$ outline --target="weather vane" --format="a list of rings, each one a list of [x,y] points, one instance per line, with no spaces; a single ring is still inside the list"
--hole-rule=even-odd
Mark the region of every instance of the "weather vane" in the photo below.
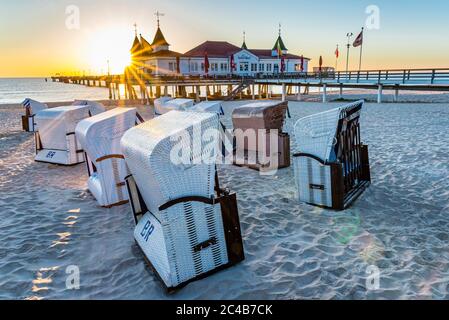
[[[281,36],[281,23],[279,23],[279,36]]]
[[[160,25],[160,17],[166,16],[165,15],[164,13],[160,13],[158,10],[155,14],[157,17],[157,25],[159,29]]]
[[[135,34],[137,38],[138,31],[137,27],[138,27],[137,23],[133,23],[135,24],[133,25],[135,28]]]
[[[247,32],[243,31],[243,41],[246,42],[246,33]]]

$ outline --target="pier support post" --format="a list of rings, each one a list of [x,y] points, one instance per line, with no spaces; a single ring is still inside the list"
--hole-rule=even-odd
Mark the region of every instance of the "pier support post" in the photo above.
[[[325,84],[327,83],[323,84],[323,93],[322,97],[323,103],[327,103],[328,102],[327,99],[328,101],[327,96],[327,84]]]
[[[343,99],[343,84],[340,84],[339,93],[339,99]]]
[[[286,89],[286,85],[284,82],[282,85],[282,102],[285,102],[286,100],[286,96],[287,94]]]
[[[109,98],[111,101],[112,97],[112,94],[111,83],[107,83],[107,85],[109,92]]]
[[[380,104],[382,103],[383,87],[383,85],[381,84],[379,84],[378,89],[378,94],[377,103]]]
[[[200,101],[200,86],[196,86],[196,91],[195,89],[196,93],[195,91],[196,97],[196,102],[199,103]]]
[[[394,98],[394,102],[398,102],[399,98],[399,87],[397,84],[395,88]]]
[[[297,94],[296,99],[297,101],[301,101],[302,97],[301,96],[301,85],[298,85],[297,88]]]
[[[255,100],[255,86],[253,83],[252,88],[252,100]]]

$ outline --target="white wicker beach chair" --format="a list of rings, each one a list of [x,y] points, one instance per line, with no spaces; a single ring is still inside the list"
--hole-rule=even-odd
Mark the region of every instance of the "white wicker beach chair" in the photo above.
[[[191,112],[205,112],[216,113],[220,115],[224,115],[224,111],[222,105],[223,101],[203,101],[187,109],[186,111]]]
[[[291,165],[290,148],[290,134],[282,132],[288,108],[288,102],[268,101],[251,103],[234,109],[232,117],[235,139],[235,165],[242,166],[261,171],[274,171],[278,169],[286,168]]]
[[[237,205],[236,195],[220,189],[218,183],[218,177],[214,158],[219,150],[219,116],[211,113],[194,113],[173,111],[129,130],[122,139],[122,150],[132,176],[128,177],[127,182],[132,208],[137,224],[134,235],[147,260],[162,281],[168,291],[176,290],[195,280],[242,261],[244,257]],[[185,158],[182,164],[178,164],[173,156],[179,154],[180,146]],[[207,138],[202,137],[206,132]]]
[[[39,162],[45,162],[64,165],[72,165],[84,162],[84,152],[75,136],[75,129],[79,122],[84,119],[90,117],[89,106],[67,106],[48,109],[41,111],[36,115],[35,120],[38,130],[35,134],[36,146],[36,151],[37,155],[35,160]]]
[[[28,99],[23,100],[22,105],[25,109],[25,115],[22,116],[22,127],[24,131],[29,132],[35,132],[37,131],[37,127],[35,125],[35,116],[38,112],[43,110],[48,109],[48,105],[28,98]]]
[[[190,99],[172,99],[164,102],[162,99],[156,106],[156,102],[155,105],[155,114],[158,115],[162,115],[167,113],[171,111],[187,111],[191,106],[192,108],[194,104],[194,100]]]
[[[76,136],[82,148],[85,152],[88,171],[90,177],[88,181],[88,185],[89,189],[101,206],[110,208],[128,203],[128,194],[126,187],[125,179],[128,174],[127,167],[121,152],[120,141],[125,132],[136,125],[139,121],[137,117],[136,109],[132,108],[117,108],[81,121],[76,128]]]
[[[297,185],[299,201],[343,211],[371,184],[368,151],[368,147],[362,144],[360,136],[360,116],[364,101],[359,101],[346,106],[300,119],[295,126],[295,137],[299,146],[299,153],[294,155],[295,180]]]
[[[174,100],[174,98],[166,96],[162,97],[161,97],[154,100],[154,110],[156,115],[160,115],[164,113],[163,112],[162,106],[166,103],[172,100]]]
[[[105,106],[101,103],[93,101],[83,100],[75,100],[72,105],[75,106],[88,106],[90,111],[91,115],[94,116],[106,111],[106,110]]]

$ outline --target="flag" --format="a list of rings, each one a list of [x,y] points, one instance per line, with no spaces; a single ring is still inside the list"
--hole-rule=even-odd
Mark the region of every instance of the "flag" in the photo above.
[[[319,62],[319,72],[323,71],[322,70],[323,63],[323,59],[321,55],[320,57]]]
[[[284,73],[286,68],[285,60],[283,56],[281,59],[281,73]]]
[[[339,47],[337,46],[335,53],[336,58],[338,59],[339,57],[340,52],[339,51]]]
[[[231,55],[231,60],[230,64],[231,72],[235,71],[236,70],[236,66],[235,62],[234,55]]]
[[[207,75],[209,71],[209,68],[210,66],[207,52],[205,52],[204,62],[204,66],[205,74]]]
[[[359,35],[358,35],[353,44],[354,47],[358,47],[363,45],[364,35],[364,33],[363,28],[361,32]]]
[[[305,71],[304,70],[304,57],[305,56],[301,55],[301,72]]]

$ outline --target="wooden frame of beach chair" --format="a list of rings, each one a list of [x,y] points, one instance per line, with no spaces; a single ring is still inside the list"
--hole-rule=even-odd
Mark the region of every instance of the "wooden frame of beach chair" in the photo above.
[[[120,149],[120,141],[125,132],[129,129],[143,122],[142,118],[137,112],[135,108],[116,108],[81,121],[77,126],[76,131],[77,138],[85,153],[87,169],[89,175],[88,188],[97,200],[100,206],[107,208],[123,205],[129,203],[128,194],[124,187],[126,187],[125,178],[129,173],[123,156]]]
[[[38,130],[35,134],[36,152],[35,162],[41,162],[69,166],[76,165],[85,161],[84,152],[80,146],[75,133],[75,129],[78,123],[84,119],[89,118],[91,114],[88,106],[67,106],[48,109],[40,112],[36,115],[35,119],[38,126]]]
[[[291,163],[290,144],[290,134],[283,132],[283,128],[286,117],[290,115],[287,101],[283,102],[275,101],[268,101],[266,102],[257,102],[245,105],[233,110],[233,116],[234,132],[235,138],[234,165],[242,167],[246,167],[263,172],[281,169],[290,167]],[[255,141],[250,141],[251,132],[255,132]],[[277,144],[277,150],[273,148],[273,144]]]
[[[195,281],[199,280],[219,271],[232,266],[244,260],[243,242],[241,233],[236,194],[220,188],[215,163],[195,163],[199,159],[203,159],[204,155],[209,155],[209,149],[196,152],[198,147],[207,148],[206,142],[195,139],[195,126],[200,126],[203,133],[210,129],[219,129],[219,115],[208,113],[172,112],[149,121],[128,131],[122,139],[122,150],[131,175],[126,179],[131,207],[136,224],[134,237],[147,262],[168,292],[172,293]],[[192,143],[192,155],[191,164],[173,164],[169,154],[177,142],[171,140],[180,132],[188,132]],[[217,147],[219,143],[217,134]]]
[[[301,152],[294,155],[295,173],[295,180],[297,185],[300,201],[310,204],[342,211],[347,208],[369,187],[371,180],[368,147],[362,143],[360,131],[360,116],[364,101],[358,101],[347,106],[311,116],[299,120],[295,127],[296,136]]]

